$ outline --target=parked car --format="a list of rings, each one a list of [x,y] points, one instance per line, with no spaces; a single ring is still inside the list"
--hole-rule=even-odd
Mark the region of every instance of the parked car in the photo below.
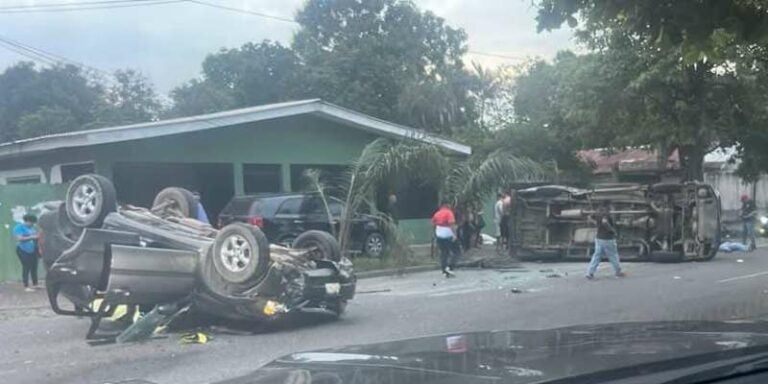
[[[643,260],[665,261],[710,260],[716,255],[721,239],[721,203],[718,193],[707,183],[663,183],[651,185],[620,185],[604,186],[589,190],[557,185],[541,186],[517,191],[512,225],[513,239],[522,258],[552,258],[575,257],[587,259],[591,256],[596,229],[590,218],[600,204],[607,203],[618,232],[617,239],[621,257],[631,257]]]
[[[281,193],[277,194],[262,194],[233,197],[219,215],[219,228],[234,222],[248,223],[260,227],[269,241],[280,244],[290,244],[301,233],[308,230],[317,230],[333,233],[332,227],[339,228],[339,221],[345,206],[343,201],[332,197],[326,198],[328,208],[318,193]],[[370,257],[381,257],[385,249],[385,237],[380,222],[370,215],[355,214],[351,229],[351,249],[359,251]],[[329,212],[333,220],[329,222]]]
[[[47,268],[46,287],[51,306],[56,314],[91,317],[92,323],[87,338],[99,338],[96,332],[102,319],[109,316],[121,305],[159,309],[170,318],[181,310],[197,311],[216,317],[245,321],[271,321],[296,312],[320,312],[339,317],[355,292],[356,280],[351,262],[342,255],[337,240],[325,232],[310,229],[297,235],[291,248],[270,244],[258,226],[234,222],[219,229],[195,220],[196,202],[190,191],[179,188],[166,188],[157,195],[151,209],[117,205],[115,189],[109,179],[96,175],[82,175],[69,185],[65,201],[46,204],[49,210],[40,217],[42,255]],[[64,305],[62,298],[67,299],[71,305]]]

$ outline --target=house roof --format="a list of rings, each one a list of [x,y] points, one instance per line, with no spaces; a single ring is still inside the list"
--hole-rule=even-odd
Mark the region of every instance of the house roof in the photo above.
[[[659,171],[658,156],[658,151],[644,148],[631,148],[623,151],[612,151],[601,149],[582,150],[577,153],[578,158],[587,163],[594,165],[593,173],[597,174],[606,173],[610,173],[614,170],[625,172],[634,172]],[[680,164],[678,150],[673,150],[669,157],[663,169],[668,170],[673,170],[680,169]]]
[[[253,107],[153,122],[55,134],[9,142],[0,144],[0,158],[18,155],[64,148],[79,147],[149,138],[219,128],[227,126],[306,114],[313,115],[384,136],[398,138],[408,138],[436,145],[453,152],[466,155],[471,154],[471,147],[409,127],[393,123],[331,104],[319,99],[306,100],[271,104]]]

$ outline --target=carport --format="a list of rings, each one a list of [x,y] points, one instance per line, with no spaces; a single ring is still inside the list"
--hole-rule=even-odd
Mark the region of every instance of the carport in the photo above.
[[[117,192],[118,199],[121,203],[142,206],[150,206],[157,192],[170,185],[181,187],[200,193],[201,200],[212,223],[216,222],[217,216],[234,194],[234,176],[232,163],[175,163],[153,162],[118,162],[113,165],[113,179]]]

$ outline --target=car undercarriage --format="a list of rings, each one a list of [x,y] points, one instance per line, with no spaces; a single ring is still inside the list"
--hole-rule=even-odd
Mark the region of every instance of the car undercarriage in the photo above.
[[[68,189],[66,201],[47,203],[48,211],[40,217],[42,255],[47,269],[46,286],[51,307],[57,314],[89,317],[92,321],[86,338],[126,340],[133,327],[105,335],[99,332],[99,325],[104,318],[112,316],[118,307],[129,308],[130,313],[150,311],[158,316],[144,316],[155,320],[150,329],[176,318],[179,313],[199,313],[219,318],[250,322],[273,321],[299,312],[318,312],[337,317],[344,312],[347,301],[354,297],[356,281],[351,261],[342,256],[338,242],[328,232],[308,231],[300,235],[290,248],[269,243],[258,227],[242,223],[230,224],[218,230],[194,219],[196,201],[190,192],[180,188],[168,188],[160,192],[151,209],[117,205],[114,188],[109,180],[97,175],[84,175],[74,180]]]
[[[720,221],[721,209],[719,195],[710,185],[699,183],[601,186],[591,190],[555,185],[536,187],[517,191],[512,216],[512,240],[518,254],[522,259],[590,258],[593,251],[596,228],[593,218],[600,205],[607,205],[609,214],[615,222],[617,231],[617,244],[622,258],[659,261],[709,260],[715,256],[720,242]]]

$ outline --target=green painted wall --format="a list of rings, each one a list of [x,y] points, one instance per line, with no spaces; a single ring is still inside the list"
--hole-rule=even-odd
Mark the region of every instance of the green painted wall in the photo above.
[[[0,280],[7,281],[20,281],[21,273],[21,265],[15,253],[15,242],[12,236],[11,232],[16,223],[13,216],[20,217],[27,211],[40,216],[41,210],[40,202],[63,199],[66,189],[66,185],[33,184],[35,185],[16,185],[0,186],[0,225],[2,229],[0,233]],[[42,261],[39,265],[39,276],[43,276]]]
[[[122,162],[219,163],[233,164],[234,184],[235,193],[243,193],[242,163],[281,164],[283,172],[282,182],[285,190],[290,190],[290,164],[349,164],[358,157],[364,147],[378,136],[372,133],[310,115],[303,115],[177,135],[53,151],[4,161],[0,165],[0,170],[26,168],[31,165],[43,167],[48,173],[53,165],[94,160],[97,173],[112,177],[113,164]],[[428,243],[431,239],[431,226],[427,219],[401,220],[401,226],[414,243]]]

